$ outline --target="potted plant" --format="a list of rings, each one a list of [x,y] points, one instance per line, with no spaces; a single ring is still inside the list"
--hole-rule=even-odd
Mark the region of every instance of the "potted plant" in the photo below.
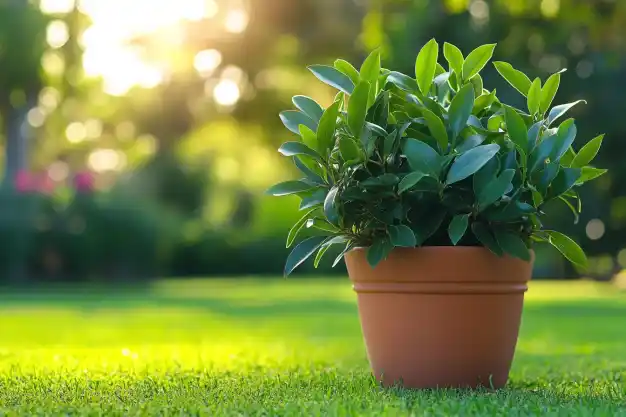
[[[406,387],[502,387],[506,383],[517,340],[524,295],[531,275],[534,243],[549,242],[574,264],[584,268],[586,256],[574,240],[556,231],[544,229],[541,221],[546,203],[560,201],[577,216],[581,207],[577,187],[607,172],[589,165],[599,150],[603,136],[594,138],[576,152],[572,147],[576,134],[575,120],[562,117],[580,101],[551,107],[559,85],[561,71],[543,81],[529,78],[506,62],[493,62],[500,75],[526,98],[527,108],[518,109],[500,102],[495,91],[485,90],[480,72],[491,58],[496,44],[482,45],[464,57],[458,48],[445,42],[443,52],[448,69],[439,64],[439,45],[433,38],[417,55],[415,78],[381,67],[380,51],[374,51],[358,70],[342,59],[330,66],[316,65],[308,67],[318,79],[339,90],[334,102],[325,109],[309,97],[294,96],[295,109],[280,113],[284,125],[301,138],[283,144],[278,151],[292,160],[304,178],[278,184],[267,190],[272,196],[299,195],[303,214],[288,234],[287,247],[306,234],[306,238],[296,245],[286,261],[286,275],[312,255],[316,266],[332,246],[342,247],[334,265],[344,257],[358,298],[359,311],[368,355],[374,374],[385,385],[399,383]]]

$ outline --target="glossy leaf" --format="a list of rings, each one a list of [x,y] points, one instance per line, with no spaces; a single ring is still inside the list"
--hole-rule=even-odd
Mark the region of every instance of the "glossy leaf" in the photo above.
[[[335,204],[338,191],[338,188],[335,186],[330,190],[326,196],[323,206],[323,210],[326,217],[329,222],[336,225],[338,221],[338,215]]]
[[[540,121],[532,125],[528,131],[527,138],[527,146],[526,153],[528,154],[532,153],[538,142],[540,133],[541,133],[541,128],[544,122]]]
[[[318,79],[327,84],[347,94],[351,94],[355,86],[352,80],[345,74],[334,67],[322,65],[310,65],[308,68]]]
[[[571,189],[576,183],[580,178],[582,174],[582,170],[579,168],[562,168],[557,175],[551,185],[550,190],[550,197],[554,198],[559,196]]]
[[[288,129],[294,133],[299,134],[300,132],[299,126],[304,125],[308,127],[312,130],[317,129],[317,123],[310,117],[303,113],[299,111],[291,110],[287,110],[289,111],[284,111],[279,114],[281,120],[287,129]]]
[[[293,226],[289,231],[286,243],[287,248],[291,247],[300,232],[304,227],[306,223],[311,216],[317,209],[313,209],[306,212]]]
[[[389,226],[388,231],[391,242],[394,246],[399,247],[416,247],[416,238],[414,233],[408,226],[404,225],[398,225],[396,226]]]
[[[315,190],[312,194],[303,198],[299,206],[299,210],[303,210],[311,208],[318,206],[322,206],[325,200],[328,190],[327,188],[320,188]]]
[[[483,209],[500,199],[505,193],[510,186],[516,171],[512,169],[506,169],[498,177],[494,178],[483,188],[478,196],[478,200],[479,206]]]
[[[300,158],[308,158],[304,156],[297,157],[293,157],[294,165],[306,176],[306,180],[315,184],[320,185],[325,185],[325,180],[316,172],[315,172],[304,163]]]
[[[473,87],[475,93],[475,97],[476,97],[480,96],[483,92],[483,88],[484,86],[482,78],[479,74],[475,74],[469,81],[470,83]]]
[[[508,106],[505,106],[505,119],[508,133],[511,139],[515,144],[521,154],[526,155],[528,147],[528,131],[523,119],[514,109]]]
[[[464,80],[468,80],[480,72],[492,57],[496,44],[487,44],[478,47],[469,54],[465,60],[463,66],[462,71]]]
[[[602,144],[603,139],[605,135],[599,135],[587,143],[578,153],[571,162],[570,166],[574,168],[582,168],[590,163],[596,156]]]
[[[338,70],[344,74],[349,77],[353,84],[354,85],[358,84],[360,80],[360,75],[358,70],[349,62],[342,59],[337,59],[334,63],[334,67]]]
[[[315,187],[310,184],[302,181],[286,181],[274,185],[267,190],[265,194],[276,196],[282,196],[294,194],[310,190]]]
[[[533,115],[539,112],[541,100],[541,94],[542,90],[541,85],[541,81],[539,78],[535,78],[535,79],[532,83],[530,88],[528,92],[527,101],[527,106],[530,114]]]
[[[471,227],[473,234],[481,244],[490,250],[490,251],[499,256],[503,256],[503,252],[490,230],[482,223],[474,222]]]
[[[400,182],[398,186],[398,193],[400,194],[411,189],[421,180],[427,175],[422,172],[416,171],[410,173],[403,178]]]
[[[318,149],[318,145],[316,133],[308,127],[304,125],[299,125],[299,131],[300,135],[304,144],[310,148],[316,150]]]
[[[459,153],[463,153],[468,151],[468,150],[472,149],[481,144],[486,140],[485,136],[479,135],[473,135],[464,139],[462,143],[456,148]]]
[[[324,110],[316,101],[309,97],[305,96],[298,95],[293,97],[292,101],[297,108],[309,117],[318,124],[320,120],[324,111]]]
[[[380,49],[376,49],[366,58],[361,67],[360,72],[360,76],[361,80],[368,81],[374,87],[376,83],[380,74],[381,66],[381,58]]]
[[[557,92],[560,85],[560,74],[565,70],[552,74],[548,79],[542,89],[541,92],[540,108],[541,114],[545,114],[550,107],[555,97]]]
[[[548,230],[545,232],[548,237],[548,241],[568,259],[574,264],[585,269],[588,263],[586,256],[577,243],[567,236],[559,232]]]
[[[453,245],[457,245],[462,238],[465,234],[468,227],[469,214],[464,214],[455,216],[450,223],[448,229],[448,234]]]
[[[446,181],[447,185],[452,184],[462,180],[474,174],[499,152],[500,146],[496,144],[489,144],[487,145],[480,145],[459,156],[452,165],[448,173]]]
[[[421,222],[415,225],[414,226],[415,230],[414,230],[417,242],[417,246],[421,245],[425,242],[433,235],[438,231],[443,223],[443,221],[446,216],[446,212],[443,210],[439,210],[428,214],[427,218],[423,218]]]
[[[556,135],[556,141],[555,146],[553,150],[550,155],[551,160],[559,160],[567,151],[571,146],[577,134],[577,130],[574,119],[568,119],[560,125]]]
[[[299,155],[306,155],[318,160],[322,159],[319,153],[302,143],[298,142],[286,142],[278,149],[279,153],[285,156],[289,157]]]
[[[409,164],[413,170],[427,173],[431,173],[438,177],[439,169],[439,154],[431,147],[425,143],[416,139],[409,138],[406,141],[403,148],[403,152],[407,159]]]
[[[366,81],[361,81],[355,88],[352,95],[351,95],[348,107],[348,124],[353,135],[359,138],[364,127],[368,107],[368,103],[370,88],[370,84]]]
[[[521,237],[513,233],[501,230],[496,230],[495,235],[497,242],[501,249],[507,254],[512,256],[523,260],[529,262],[531,258],[531,256],[527,246],[521,238]]]
[[[486,94],[484,93],[476,98],[472,111],[473,114],[479,114],[483,110],[487,108],[493,104],[496,100],[496,91],[495,89],[490,93]]]
[[[506,62],[498,61],[494,62],[494,66],[501,76],[513,87],[523,95],[527,96],[532,83],[530,79],[522,72],[512,67],[512,65]]]
[[[462,72],[464,60],[464,57],[462,53],[459,48],[452,44],[445,42],[443,48],[444,56],[449,64],[450,69],[455,72],[458,76],[462,76]]]
[[[433,82],[436,70],[438,55],[438,44],[435,39],[432,39],[426,43],[417,56],[415,68],[416,78],[417,83],[422,94],[427,95]]]
[[[448,113],[448,122],[449,122],[452,135],[453,142],[459,134],[465,127],[473,108],[475,95],[474,90],[470,84],[467,84],[460,89],[451,102]],[[447,147],[447,135],[446,134],[445,141]],[[431,128],[431,133],[435,134]],[[445,134],[445,126],[444,128],[444,132]]]
[[[422,110],[424,118],[429,129],[434,138],[436,139],[440,150],[446,152],[448,145],[448,137],[445,126],[440,118],[428,109],[424,108]]]
[[[387,80],[395,85],[399,88],[405,91],[410,92],[415,92],[419,91],[419,87],[417,83],[414,79],[403,74],[398,72],[391,72],[389,75]]]
[[[291,274],[291,272],[309,258],[314,253],[315,253],[322,244],[327,238],[323,236],[313,236],[299,243],[292,251],[287,258],[284,271],[284,275],[287,276]]]
[[[393,248],[393,246],[389,240],[385,237],[386,238],[380,238],[375,240],[371,247],[368,248],[366,257],[369,265],[373,268],[377,266],[380,262],[387,258],[387,257]]]
[[[605,169],[601,169],[592,167],[583,167],[581,176],[578,181],[577,183],[580,184],[593,180],[605,174],[609,170]]]
[[[574,102],[556,106],[551,109],[549,113],[547,121],[547,125],[549,126],[555,121],[562,116],[573,107],[578,104],[587,102],[584,100],[579,100]]]
[[[348,137],[342,137],[339,141],[339,148],[341,156],[344,161],[357,161],[362,159],[361,154],[359,147],[356,142],[352,139]]]
[[[335,101],[332,105],[325,110],[318,127],[317,132],[318,149],[325,155],[327,155],[333,147],[335,143],[335,131],[341,103],[340,101]]]

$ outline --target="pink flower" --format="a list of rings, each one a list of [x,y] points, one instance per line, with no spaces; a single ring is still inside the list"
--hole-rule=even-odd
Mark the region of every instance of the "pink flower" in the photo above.
[[[37,189],[36,182],[36,178],[29,172],[25,170],[20,170],[16,175],[14,182],[16,190],[23,193],[35,191]]]
[[[87,171],[83,171],[76,174],[74,178],[74,185],[75,189],[79,192],[88,193],[93,191],[94,187],[94,178],[91,172]]]

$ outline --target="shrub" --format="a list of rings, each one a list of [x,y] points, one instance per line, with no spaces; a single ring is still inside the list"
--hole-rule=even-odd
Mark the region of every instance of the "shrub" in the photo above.
[[[595,137],[576,153],[572,146],[577,132],[574,118],[561,121],[568,110],[582,101],[552,106],[562,71],[552,75],[543,83],[538,77],[533,81],[506,62],[493,62],[500,75],[526,98],[527,109],[517,109],[501,102],[494,91],[484,89],[480,72],[492,57],[496,44],[480,46],[465,57],[457,47],[446,43],[442,50],[449,69],[438,64],[439,46],[433,38],[417,55],[415,78],[381,67],[380,53],[376,51],[369,56],[358,71],[346,61],[338,60],[331,66],[315,65],[308,68],[316,77],[339,91],[333,104],[325,109],[309,97],[295,96],[292,103],[299,109],[282,112],[280,117],[287,128],[300,136],[300,140],[284,143],[278,151],[291,159],[304,176],[301,180],[281,182],[267,191],[276,196],[295,194],[301,197],[300,208],[304,213],[289,232],[287,242],[289,248],[300,235],[308,235],[291,252],[284,267],[286,275],[314,254],[316,267],[329,248],[337,244],[344,247],[334,264],[341,260],[343,253],[357,247],[368,247],[368,262],[374,267],[395,247],[446,245],[484,246],[499,256],[506,254],[529,261],[534,242],[549,242],[574,264],[583,267],[586,263],[585,254],[571,238],[554,230],[544,230],[541,220],[545,204],[553,200],[562,201],[577,217],[581,207],[577,187],[607,171],[589,166],[602,142],[604,136]]]

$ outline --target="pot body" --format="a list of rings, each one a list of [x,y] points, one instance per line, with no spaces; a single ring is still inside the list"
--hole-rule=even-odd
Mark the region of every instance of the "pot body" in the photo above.
[[[503,387],[507,381],[518,337],[525,291],[532,272],[532,263],[506,256],[501,258],[482,247],[424,247],[420,248],[395,248],[388,258],[372,269],[366,261],[366,249],[360,248],[348,252],[345,257],[350,278],[357,294],[360,319],[368,356],[374,375],[386,386],[398,384],[407,388],[452,388]]]

